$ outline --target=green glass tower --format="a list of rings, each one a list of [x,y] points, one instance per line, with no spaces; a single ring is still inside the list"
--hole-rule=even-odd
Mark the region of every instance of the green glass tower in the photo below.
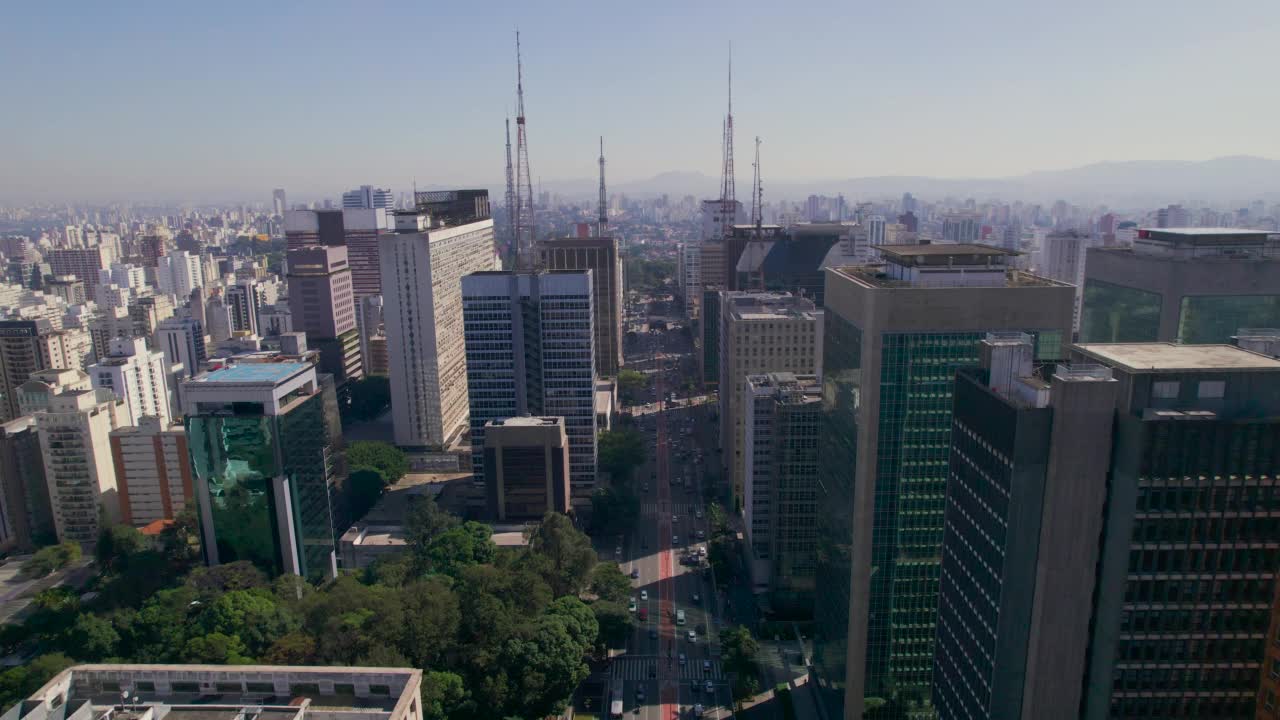
[[[1074,287],[1008,268],[1009,251],[984,245],[879,246],[884,264],[833,268],[826,272],[822,418],[819,435],[817,587],[824,588],[815,600],[815,664],[828,708],[850,720],[863,717],[863,708],[881,704],[883,716],[929,718],[945,494],[950,448],[952,394],[956,370],[978,364],[979,343],[988,332],[1017,331],[1032,334],[1038,359],[1061,360],[1072,323]]]
[[[242,363],[193,378],[182,385],[188,442],[193,466],[205,559],[211,565],[248,559],[272,575],[291,573],[309,577],[333,577],[336,573],[336,540],[350,523],[339,479],[345,475],[336,397],[331,375],[318,375],[312,365],[301,363]]]

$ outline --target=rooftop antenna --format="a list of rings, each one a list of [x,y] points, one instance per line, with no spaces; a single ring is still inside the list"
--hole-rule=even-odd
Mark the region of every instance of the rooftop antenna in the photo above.
[[[762,221],[763,211],[763,193],[760,162],[760,151],[761,139],[757,135],[755,141],[755,158],[753,164],[752,212],[751,221],[754,229],[753,234],[755,241],[763,241]],[[758,290],[764,290],[764,280],[763,259],[762,257],[754,280]],[[757,247],[757,251],[763,250],[761,247]]]
[[[598,216],[597,235],[600,237],[605,237],[608,222],[605,175],[605,160],[603,150],[603,138],[601,135],[600,140],[599,173],[599,187]]]
[[[505,200],[508,222],[510,229],[506,251],[502,253],[502,268],[509,270],[513,269],[518,243],[518,217],[510,132],[510,117],[505,119],[506,131],[506,189]]]
[[[522,62],[519,30],[516,34],[517,66],[517,118],[516,191],[516,220],[515,233],[517,244],[517,265],[523,268],[531,267],[532,243],[535,236],[534,219],[533,190],[528,155],[526,120],[523,97],[522,70]]]
[[[721,216],[721,238],[727,238],[731,235],[736,213],[734,169],[732,95],[732,46],[730,41],[729,50],[728,79],[728,110],[724,126],[724,148],[722,174]]]

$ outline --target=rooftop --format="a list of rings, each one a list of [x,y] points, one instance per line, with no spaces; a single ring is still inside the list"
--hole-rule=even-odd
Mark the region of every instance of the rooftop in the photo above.
[[[1173,236],[1195,237],[1200,236],[1246,236],[1269,235],[1267,231],[1251,229],[1219,227],[1181,227],[1177,228],[1139,228],[1139,233],[1152,233]]]
[[[1003,285],[971,285],[967,286],[923,285],[893,278],[888,275],[884,264],[868,264],[864,265],[850,265],[827,268],[831,271],[862,284],[879,288],[899,288],[928,290],[982,287],[1071,287],[1070,283],[1061,282],[1020,270],[1006,270],[1003,275]]]
[[[899,264],[936,264],[939,259],[947,259],[950,263],[985,264],[991,259],[1018,256],[1018,252],[985,244],[965,243],[956,244],[938,243],[910,244],[880,245],[874,247],[884,256]]]
[[[1158,372],[1224,370],[1280,370],[1280,360],[1230,345],[1185,345],[1167,343],[1139,343],[1085,344],[1074,346],[1077,351],[1100,362],[1132,372]]]
[[[281,363],[241,363],[200,375],[187,382],[211,384],[223,383],[252,384],[278,384],[299,373],[315,367],[307,363],[283,362]]]

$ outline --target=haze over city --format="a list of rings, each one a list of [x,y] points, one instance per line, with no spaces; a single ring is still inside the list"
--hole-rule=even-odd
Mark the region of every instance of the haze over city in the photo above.
[[[527,110],[534,171],[545,183],[593,176],[596,136],[604,135],[616,184],[641,180],[672,170],[719,176],[718,126],[726,100],[726,66],[732,42],[738,142],[745,147],[756,134],[765,138],[766,173],[775,182],[807,182],[887,175],[992,178],[1106,161],[1202,160],[1235,154],[1280,158],[1280,135],[1273,130],[1280,103],[1273,91],[1280,3],[1253,0],[1230,2],[933,3],[680,3],[450,3],[180,4],[10,5],[0,31],[0,93],[9,109],[0,118],[0,200],[241,200],[283,184],[297,197],[330,195],[353,177],[406,189],[413,183],[495,185],[501,182],[503,117],[514,113],[513,30],[523,32]]]

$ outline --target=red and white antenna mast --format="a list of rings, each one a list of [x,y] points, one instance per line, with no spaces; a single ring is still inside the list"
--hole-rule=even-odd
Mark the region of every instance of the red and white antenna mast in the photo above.
[[[516,222],[515,226],[516,248],[516,264],[519,269],[528,269],[532,267],[532,247],[535,236],[533,190],[528,155],[526,119],[523,96],[522,71],[522,63],[519,30],[516,34],[517,66],[517,118],[516,193]]]

